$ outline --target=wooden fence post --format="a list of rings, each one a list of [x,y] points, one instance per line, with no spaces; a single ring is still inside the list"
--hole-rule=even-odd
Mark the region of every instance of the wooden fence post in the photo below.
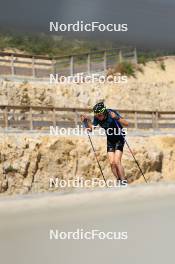
[[[15,74],[15,70],[14,61],[14,55],[12,53],[11,58],[11,72],[12,78]]]
[[[138,127],[138,115],[136,110],[134,114],[134,115],[135,129],[139,128]]]
[[[53,120],[53,126],[56,127],[56,112],[54,107],[53,109],[53,110],[52,114],[53,118],[52,122]]]
[[[158,129],[159,127],[159,114],[157,110],[156,109],[155,116],[155,128]]]
[[[87,56],[87,71],[89,75],[91,72],[91,58],[89,53]]]
[[[73,76],[74,74],[74,58],[72,55],[70,58],[70,76]]]
[[[35,77],[35,57],[33,55],[32,60],[32,75],[34,79]]]
[[[155,126],[155,122],[154,119],[155,121],[154,113],[153,111],[152,114],[152,127],[154,130]]]
[[[120,50],[119,53],[119,62],[121,63],[123,61],[122,50]]]
[[[52,74],[56,74],[55,63],[53,58],[52,61]]]
[[[137,58],[137,51],[135,47],[134,52],[134,63],[137,64],[138,63]]]

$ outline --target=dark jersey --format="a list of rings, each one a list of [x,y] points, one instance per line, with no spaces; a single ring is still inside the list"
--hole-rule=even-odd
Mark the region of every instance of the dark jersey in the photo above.
[[[104,128],[107,136],[107,140],[111,142],[116,142],[120,140],[123,140],[123,135],[121,135],[122,130],[121,129],[123,128],[119,122],[117,122],[117,120],[111,117],[110,112],[114,112],[117,115],[118,119],[122,117],[121,116],[116,110],[108,109],[107,110],[107,114],[106,118],[102,121],[101,122],[98,118],[94,117],[93,124],[94,126],[98,126],[98,125],[103,128]]]

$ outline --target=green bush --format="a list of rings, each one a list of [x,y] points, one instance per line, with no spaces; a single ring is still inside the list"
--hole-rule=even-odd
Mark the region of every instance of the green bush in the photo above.
[[[160,67],[164,72],[166,69],[166,67],[164,61],[163,61],[161,62],[160,63]]]
[[[140,56],[138,58],[138,63],[141,64],[146,65],[147,59],[144,55]]]
[[[134,64],[133,64],[129,62],[125,61],[120,63],[116,66],[116,72],[122,73],[120,74],[123,75],[131,76],[135,77],[135,68]]]
[[[9,173],[16,172],[18,171],[14,168],[12,167],[14,166],[10,165],[5,169],[5,173]]]

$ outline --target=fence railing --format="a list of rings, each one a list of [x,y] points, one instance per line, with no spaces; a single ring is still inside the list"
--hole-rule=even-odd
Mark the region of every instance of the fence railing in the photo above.
[[[112,67],[118,63],[125,60],[137,63],[137,53],[135,48],[123,48],[121,49],[114,49],[95,52],[85,54],[71,55],[73,56],[56,57],[52,59],[45,56],[36,56],[19,54],[11,53],[0,52],[0,76],[15,77],[23,77],[35,79],[49,79],[50,74],[56,74],[60,77],[61,76],[71,76],[80,73],[89,74],[106,71],[107,69]]]
[[[48,130],[50,126],[56,126],[68,128],[68,127],[73,128],[81,124],[80,119],[80,115],[83,113],[87,113],[91,119],[93,114],[91,109],[77,108],[68,108],[52,107],[30,106],[18,106],[0,105],[0,127],[7,129],[30,130]],[[134,129],[156,129],[163,128],[161,129],[171,128],[175,128],[175,112],[161,111],[146,111],[124,110],[118,110],[129,122],[129,128]]]

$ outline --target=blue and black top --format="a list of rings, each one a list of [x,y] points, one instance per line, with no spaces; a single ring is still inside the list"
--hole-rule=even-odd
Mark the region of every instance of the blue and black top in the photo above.
[[[97,118],[94,115],[93,126],[98,126],[98,125],[103,128],[104,128],[106,133],[107,139],[109,141],[112,143],[114,143],[118,141],[123,141],[125,136],[121,135],[122,130],[121,129],[123,128],[121,124],[115,119],[111,117],[110,112],[114,112],[116,115],[118,120],[119,119],[123,117],[115,110],[109,109],[107,109],[106,118],[102,121],[101,121]]]

